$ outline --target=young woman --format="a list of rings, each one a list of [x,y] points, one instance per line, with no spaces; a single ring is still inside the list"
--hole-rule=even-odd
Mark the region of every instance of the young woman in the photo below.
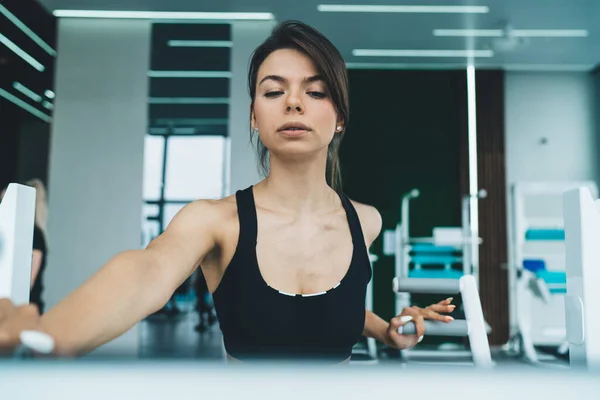
[[[164,232],[144,249],[124,252],[113,258],[89,280],[41,318],[38,326],[55,338],[57,354],[75,355],[85,353],[122,334],[145,317],[163,306],[177,287],[200,266],[213,297],[228,356],[237,360],[272,359],[317,359],[339,364],[349,359],[353,345],[365,334],[395,348],[404,349],[415,345],[424,335],[424,318],[450,322],[452,317],[441,315],[454,309],[448,299],[425,309],[410,307],[388,323],[364,308],[366,288],[371,276],[368,248],[380,233],[382,223],[379,213],[372,207],[351,201],[339,189],[340,176],[338,152],[349,117],[347,74],[344,61],[335,47],[317,31],[299,22],[287,22],[278,26],[264,43],[256,49],[250,62],[249,79],[252,136],[256,140],[261,164],[267,176],[259,183],[218,201],[198,200],[182,209]],[[397,328],[412,319],[417,327],[417,336],[398,335]]]

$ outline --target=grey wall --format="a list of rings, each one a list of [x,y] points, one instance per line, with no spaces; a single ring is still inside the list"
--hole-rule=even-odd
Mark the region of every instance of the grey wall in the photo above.
[[[141,247],[141,228],[144,136],[147,124],[148,71],[150,44],[150,23],[146,21],[118,20],[89,20],[67,19],[60,21],[58,37],[59,56],[57,61],[56,84],[56,98],[51,146],[51,158],[49,176],[49,251],[45,297],[49,306],[53,306],[67,294],[85,281],[112,257],[122,251]],[[120,338],[98,350],[95,354],[135,356],[138,350],[138,331],[137,326]]]
[[[232,24],[232,38],[233,42],[231,66],[232,76],[230,89],[229,128],[230,143],[229,166],[229,181],[225,185],[229,194],[235,193],[236,190],[245,188],[258,182],[261,178],[256,167],[256,156],[249,139],[250,97],[248,91],[247,79],[249,62],[252,53],[268,36],[276,22],[270,21],[237,21]]]
[[[595,161],[597,154],[595,149],[594,112],[594,81],[591,74],[583,72],[549,73],[540,72],[508,72],[506,76],[506,135],[507,179],[509,183],[521,180],[597,180]],[[543,138],[547,139],[546,145],[539,142]]]

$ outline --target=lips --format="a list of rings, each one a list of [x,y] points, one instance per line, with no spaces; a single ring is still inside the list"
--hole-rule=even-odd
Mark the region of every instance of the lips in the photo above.
[[[278,130],[278,132],[283,132],[283,131],[287,132],[302,131],[308,131],[312,130],[306,125],[302,123],[296,122],[292,122],[282,125]]]

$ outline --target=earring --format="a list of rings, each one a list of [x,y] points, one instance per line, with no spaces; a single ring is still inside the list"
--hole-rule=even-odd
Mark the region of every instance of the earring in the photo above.
[[[342,129],[342,127],[341,126],[337,126],[337,130],[339,133]]]

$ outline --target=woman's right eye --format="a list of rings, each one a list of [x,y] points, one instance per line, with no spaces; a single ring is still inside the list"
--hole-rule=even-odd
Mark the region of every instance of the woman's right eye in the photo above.
[[[265,97],[271,98],[276,97],[284,93],[281,91],[273,91],[265,93]]]

